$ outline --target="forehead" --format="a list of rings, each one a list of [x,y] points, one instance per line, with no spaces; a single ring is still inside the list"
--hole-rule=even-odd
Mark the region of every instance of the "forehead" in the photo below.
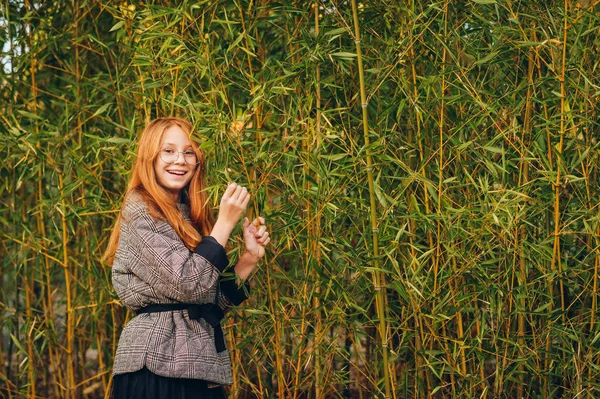
[[[168,128],[164,133],[161,141],[161,145],[166,145],[171,144],[180,147],[185,147],[192,146],[191,140],[187,134],[179,126],[175,125]]]

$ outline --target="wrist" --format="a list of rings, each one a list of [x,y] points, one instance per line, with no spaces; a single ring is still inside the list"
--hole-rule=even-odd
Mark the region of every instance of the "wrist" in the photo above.
[[[247,250],[241,255],[240,260],[244,265],[248,265],[253,267],[257,265],[260,259],[261,258]]]
[[[213,237],[223,246],[226,245],[230,235],[233,230],[234,226],[230,223],[225,222],[220,219],[218,219],[215,224],[210,234]]]
[[[231,232],[234,228],[236,224],[236,223],[226,220],[223,219],[225,218],[218,217],[215,223],[214,228],[217,228]]]
[[[250,275],[258,263],[259,259],[258,256],[254,255],[246,250],[240,257],[237,264],[234,268],[237,275],[241,280],[246,280]]]

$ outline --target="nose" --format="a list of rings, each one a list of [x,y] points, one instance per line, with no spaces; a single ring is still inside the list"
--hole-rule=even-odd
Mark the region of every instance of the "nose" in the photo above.
[[[182,152],[177,152],[175,160],[174,159],[173,164],[184,164],[186,163],[185,158]]]

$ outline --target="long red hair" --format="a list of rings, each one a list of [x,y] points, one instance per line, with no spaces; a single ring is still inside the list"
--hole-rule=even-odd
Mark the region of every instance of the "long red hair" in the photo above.
[[[156,218],[165,220],[172,226],[187,248],[193,250],[201,241],[201,236],[209,235],[214,225],[214,216],[208,202],[208,197],[205,191],[205,161],[203,152],[192,138],[193,131],[191,123],[183,119],[172,117],[155,119],[148,124],[140,136],[137,151],[137,157],[130,178],[125,197],[134,192],[140,194],[146,203],[152,216]],[[165,189],[157,183],[154,165],[156,159],[159,154],[164,134],[166,130],[175,125],[179,127],[189,136],[194,151],[199,162],[189,183],[181,192],[181,202],[189,206],[191,223],[184,220],[176,205]],[[120,212],[111,234],[103,259],[112,265],[117,248],[120,234],[120,222],[122,216]]]

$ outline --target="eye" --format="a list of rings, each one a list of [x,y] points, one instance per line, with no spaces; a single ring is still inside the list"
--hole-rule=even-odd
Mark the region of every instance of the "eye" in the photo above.
[[[168,149],[164,149],[161,151],[167,154],[171,154],[175,152],[174,151],[173,149],[166,148]]]
[[[188,150],[186,151],[185,151],[184,155],[188,156],[189,154],[189,156],[194,155],[194,152],[192,150]]]

